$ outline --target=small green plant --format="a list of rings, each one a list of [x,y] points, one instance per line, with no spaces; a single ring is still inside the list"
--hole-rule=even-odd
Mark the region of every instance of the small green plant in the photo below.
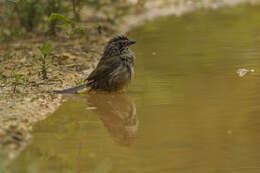
[[[63,1],[61,0],[47,0],[46,3],[45,11],[45,15],[46,15],[50,18],[53,13],[56,14],[60,14],[65,13],[69,11],[67,7],[65,6]],[[50,35],[56,35],[56,27],[58,20],[54,18],[52,19],[54,20],[48,21],[49,28],[48,33]]]
[[[41,71],[42,79],[44,80],[48,79],[47,73],[48,67],[49,69],[48,62],[50,60],[49,56],[51,52],[51,45],[47,43],[44,43],[40,49],[41,52],[39,58],[40,63],[41,67]]]
[[[49,27],[49,33],[52,35],[56,35],[56,28],[58,28],[67,29],[72,27],[72,23],[67,18],[60,14],[56,13],[52,13],[49,17],[48,19]],[[63,24],[58,26],[57,26],[57,22],[59,22]]]
[[[84,80],[80,79],[76,81],[76,85],[81,85],[85,83]]]
[[[86,26],[80,25],[78,25],[74,22],[68,19],[62,15],[57,13],[52,13],[48,19],[48,23],[51,24],[54,20],[56,23],[58,22],[62,24],[58,25],[54,25],[58,28],[61,29],[66,32],[67,35],[71,38],[75,37],[75,35],[76,33],[81,35],[81,36],[85,34],[85,32]]]
[[[72,23],[71,21],[62,15],[57,13],[52,13],[48,19],[48,23],[50,23],[54,21],[54,20],[62,22],[66,27],[71,27]]]
[[[17,87],[20,86],[27,86],[28,82],[26,81],[28,81],[25,75],[17,74],[16,74],[12,72],[10,76],[6,81],[7,84],[11,86],[12,86],[13,93],[16,93],[17,91]]]

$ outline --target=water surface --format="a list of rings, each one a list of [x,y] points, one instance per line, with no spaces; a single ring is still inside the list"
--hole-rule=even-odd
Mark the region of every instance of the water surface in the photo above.
[[[260,171],[259,135],[260,127],[260,91],[260,29],[260,6],[240,6],[233,8],[224,8],[217,11],[202,10],[179,17],[172,16],[165,18],[161,18],[137,28],[130,33],[130,37],[136,39],[137,43],[133,49],[136,54],[136,76],[127,93],[123,94],[103,94],[76,96],[72,97],[60,107],[61,108],[46,120],[39,123],[34,127],[33,140],[29,146],[10,167],[10,172],[29,173],[138,173],[170,173],[174,172],[183,173],[256,173]],[[240,68],[256,69],[255,73],[249,73],[241,79],[235,72]]]

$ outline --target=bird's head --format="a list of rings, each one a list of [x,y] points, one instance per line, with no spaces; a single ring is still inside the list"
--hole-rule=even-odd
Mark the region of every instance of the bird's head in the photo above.
[[[117,36],[113,38],[108,42],[108,43],[105,49],[104,54],[105,55],[116,55],[121,53],[125,51],[126,50],[128,50],[129,46],[134,44],[137,42],[135,41],[130,40],[125,36]]]

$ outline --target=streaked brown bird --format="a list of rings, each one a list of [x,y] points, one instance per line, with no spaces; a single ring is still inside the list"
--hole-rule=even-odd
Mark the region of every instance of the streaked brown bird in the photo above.
[[[94,70],[88,77],[85,84],[71,88],[63,90],[57,90],[53,92],[58,93],[77,93],[78,90],[88,87],[90,87],[90,90],[97,90],[113,92],[114,91],[118,91],[122,90],[128,86],[134,73],[134,63],[135,59],[134,54],[129,48],[129,46],[136,43],[135,41],[131,41],[125,36],[117,36],[110,40],[105,48],[103,55],[99,62],[97,66]]]

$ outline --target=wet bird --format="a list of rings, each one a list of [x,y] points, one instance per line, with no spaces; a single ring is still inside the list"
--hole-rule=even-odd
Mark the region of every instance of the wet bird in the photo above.
[[[53,92],[58,93],[77,93],[78,90],[88,87],[90,88],[90,91],[93,90],[110,91],[108,92],[120,91],[126,88],[130,82],[132,77],[134,73],[134,63],[135,59],[134,54],[129,48],[129,46],[135,44],[136,42],[128,39],[126,36],[116,36],[108,42],[104,50],[104,53],[97,66],[93,71],[87,78],[85,84],[81,85],[72,88],[61,90],[57,90]]]

